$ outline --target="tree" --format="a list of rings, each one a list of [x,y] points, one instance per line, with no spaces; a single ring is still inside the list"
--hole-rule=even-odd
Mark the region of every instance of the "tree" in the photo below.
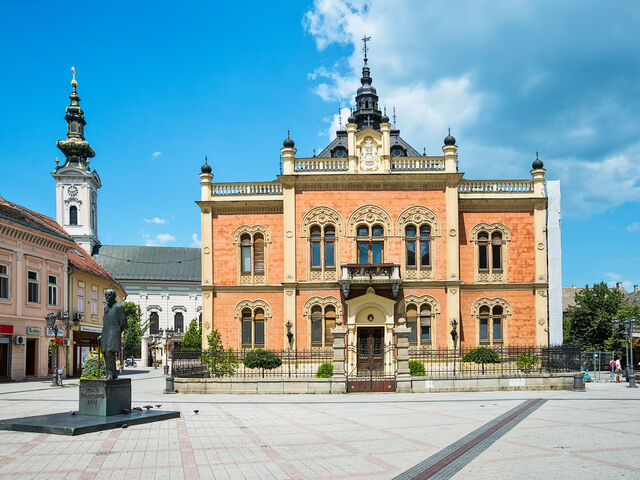
[[[184,335],[183,339],[181,343],[181,350],[192,350],[190,351],[200,350],[202,347],[202,332],[201,327],[198,326],[198,320],[194,318],[190,323],[188,328]]]
[[[469,352],[463,356],[462,361],[465,362],[472,362],[482,365],[482,374],[485,374],[485,369],[484,368],[485,364],[492,364],[501,363],[501,359],[497,352],[489,348],[485,347],[477,347]]]
[[[208,348],[202,352],[202,361],[209,369],[213,377],[222,377],[226,375],[232,376],[237,369],[238,363],[234,353],[231,348],[225,351],[219,331],[214,329],[207,337],[208,344]]]
[[[246,367],[251,369],[256,368],[262,369],[262,376],[264,377],[265,370],[270,370],[282,366],[282,359],[273,352],[271,351],[258,348],[247,353],[243,362]]]
[[[124,301],[123,307],[127,316],[127,326],[124,331],[123,338],[124,357],[140,357],[141,339],[142,336],[149,327],[150,323],[149,321],[145,322],[142,321],[141,316],[142,316],[140,306],[132,302],[128,302]]]
[[[601,282],[576,293],[574,306],[570,306],[567,313],[568,333],[567,343],[581,344],[583,350],[590,351],[599,351],[605,349],[605,342],[614,335],[612,321],[618,314],[625,302],[623,295],[618,289],[610,289],[605,283]]]

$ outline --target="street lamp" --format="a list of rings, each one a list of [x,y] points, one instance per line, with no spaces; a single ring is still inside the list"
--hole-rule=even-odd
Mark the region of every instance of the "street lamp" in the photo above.
[[[164,331],[165,335],[164,350],[164,366],[163,368],[165,376],[169,374],[169,367],[168,363],[169,355],[169,338],[173,337],[174,330],[168,326]]]
[[[628,388],[637,388],[635,381],[635,374],[633,368],[633,358],[632,341],[633,325],[638,323],[638,318],[633,318],[627,319],[621,322],[617,317],[612,323],[615,330],[618,331],[622,325],[623,331],[626,336],[625,341],[625,348],[627,364],[627,376],[629,384]]]
[[[47,329],[53,330],[54,336],[53,368],[52,386],[58,386],[58,370],[57,361],[58,353],[56,339],[58,335],[58,328],[56,323],[57,319],[56,315],[52,311],[45,316]]]

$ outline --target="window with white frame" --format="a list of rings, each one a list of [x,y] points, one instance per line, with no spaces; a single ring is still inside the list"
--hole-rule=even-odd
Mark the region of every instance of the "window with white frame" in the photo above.
[[[503,336],[504,310],[502,306],[498,305],[490,306],[486,305],[482,305],[478,311],[479,342],[482,344],[499,344],[503,343]]]
[[[0,299],[7,300],[9,299],[9,272],[8,265],[0,264]]]
[[[483,223],[474,226],[471,232],[471,239],[475,246],[475,259],[476,271],[475,275],[476,281],[503,282],[507,281],[507,257],[506,253],[507,245],[510,240],[510,232],[506,226],[498,223],[490,224]]]
[[[243,348],[263,348],[265,345],[265,314],[263,309],[259,307],[252,310],[251,308],[245,308],[242,310],[241,323],[241,343]]]
[[[266,267],[267,245],[270,241],[270,235],[268,229],[262,226],[248,226],[244,225],[237,228],[233,236],[233,240],[238,249],[238,281],[243,284],[266,283]]]
[[[77,300],[77,312],[80,313],[84,313],[85,311],[85,292],[84,288],[77,288],[77,294],[76,292]]]
[[[39,275],[37,271],[27,271],[27,303],[39,303]]]
[[[48,275],[48,305],[54,306],[58,305],[58,292],[57,277],[53,275]]]
[[[311,331],[311,345],[315,347],[329,347],[333,345],[333,335],[330,330],[336,327],[336,310],[334,305],[314,305],[311,309],[310,321]]]
[[[90,303],[91,311],[91,315],[96,316],[98,315],[98,294],[96,291],[92,291],[91,294]]]

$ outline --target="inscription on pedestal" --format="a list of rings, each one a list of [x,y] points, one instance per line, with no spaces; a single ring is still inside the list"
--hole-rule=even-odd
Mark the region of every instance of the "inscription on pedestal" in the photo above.
[[[105,380],[101,379],[81,379],[79,393],[79,413],[83,415],[106,416],[121,414],[124,409],[130,411],[131,407],[131,379],[125,379]]]

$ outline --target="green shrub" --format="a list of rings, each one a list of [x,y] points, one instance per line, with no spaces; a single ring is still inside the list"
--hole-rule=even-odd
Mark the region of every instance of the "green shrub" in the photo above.
[[[329,378],[333,376],[333,374],[334,366],[332,362],[323,362],[318,368],[316,375],[316,377],[321,378]]]
[[[498,353],[491,349],[486,347],[479,347],[472,350],[463,356],[462,361],[465,362],[471,362],[482,365],[482,374],[485,373],[484,369],[484,365],[490,363],[501,363]]]
[[[262,369],[262,375],[264,378],[264,371],[274,369],[281,366],[282,362],[281,358],[271,351],[262,349],[256,349],[247,353],[243,362],[245,367],[253,369],[256,368]]]
[[[409,360],[409,368],[411,376],[425,376],[425,369],[424,365],[421,361],[417,360]]]
[[[517,356],[517,366],[519,370],[526,374],[530,373],[536,369],[540,363],[540,358],[532,354],[531,350],[526,351]]]
[[[98,360],[97,356],[91,356],[86,359],[82,369],[81,379],[94,379],[102,377],[106,374],[106,369],[105,362],[103,357],[101,357],[100,362],[100,375],[98,375]]]

